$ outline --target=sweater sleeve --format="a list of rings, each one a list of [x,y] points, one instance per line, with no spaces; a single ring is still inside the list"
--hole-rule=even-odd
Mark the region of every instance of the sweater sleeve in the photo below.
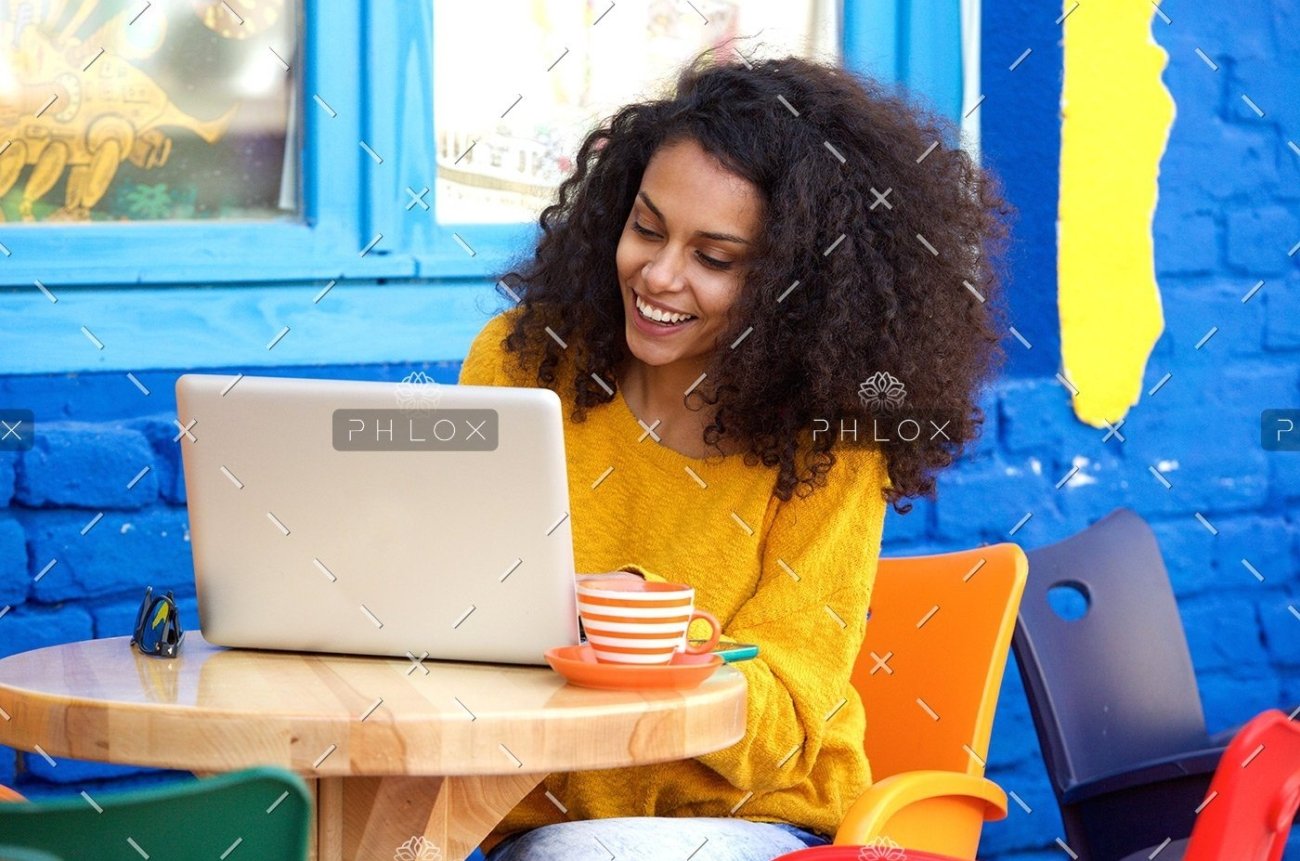
[[[761,551],[762,566],[757,590],[728,623],[721,640],[759,645],[757,658],[730,664],[745,676],[748,684],[746,732],[736,745],[696,758],[738,788],[766,793],[799,785],[809,777],[827,734],[828,726],[851,691],[850,677],[865,634],[866,615],[878,561],[885,508],[882,489],[887,478],[884,454],[877,449],[839,449],[836,465],[827,476],[827,484],[803,499],[796,496],[778,506]]]

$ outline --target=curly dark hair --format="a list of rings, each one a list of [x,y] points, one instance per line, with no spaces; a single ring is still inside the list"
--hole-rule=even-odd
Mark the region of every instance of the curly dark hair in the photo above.
[[[1013,210],[1001,197],[1000,183],[957,146],[954,124],[873,80],[840,68],[795,57],[723,62],[707,51],[683,67],[674,96],[626,105],[584,138],[572,173],[540,216],[541,236],[535,250],[500,279],[523,307],[503,345],[543,387],[554,388],[563,349],[545,330],[549,326],[572,350],[573,421],[585,421],[586,408],[613,400],[616,367],[629,355],[615,260],[616,248],[648,162],[659,147],[689,139],[759,190],[763,203],[762,234],[705,380],[683,398],[689,409],[693,398],[717,409],[703,441],[717,450],[724,437],[745,454],[745,463],[780,467],[774,493],[785,501],[801,486],[822,486],[836,445],[863,445],[835,432],[808,435],[823,420],[863,423],[862,435],[887,411],[860,398],[858,384],[883,370],[905,385],[909,408],[924,411],[943,432],[883,442],[890,480],[883,496],[902,514],[912,509],[906,497],[934,496],[935,474],[962,454],[985,420],[976,398],[1003,362],[1000,258]],[[796,466],[796,449],[805,449],[805,466]],[[738,348],[723,349],[752,327]]]

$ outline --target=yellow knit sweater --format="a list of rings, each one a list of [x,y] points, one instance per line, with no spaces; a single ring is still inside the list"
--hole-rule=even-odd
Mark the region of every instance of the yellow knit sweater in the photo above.
[[[863,747],[865,721],[861,699],[850,684],[850,673],[864,636],[865,618],[877,566],[885,505],[881,492],[888,479],[883,455],[877,448],[836,446],[837,464],[810,497],[783,502],[773,495],[776,467],[744,466],[742,454],[707,461],[680,454],[647,435],[619,391],[611,402],[589,409],[584,423],[569,421],[573,386],[561,375],[575,567],[580,574],[632,569],[649,579],[687,583],[696,588],[696,605],[714,614],[723,626],[724,640],[758,644],[758,658],[732,664],[749,683],[745,737],[732,747],[688,760],[633,767],[549,775],[482,843],[485,852],[510,833],[565,821],[625,816],[736,817],[761,821],[783,821],[833,836],[845,812],[871,782]],[[538,385],[501,346],[515,311],[492,318],[474,341],[459,376],[460,384],[532,387]],[[688,636],[707,637],[708,625],[697,620]],[[568,811],[563,813],[545,794],[549,791]]]

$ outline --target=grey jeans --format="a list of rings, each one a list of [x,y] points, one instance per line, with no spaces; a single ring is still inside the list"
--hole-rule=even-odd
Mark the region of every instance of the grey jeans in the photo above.
[[[485,861],[610,861],[611,856],[619,861],[688,861],[767,861],[803,848],[830,843],[832,839],[786,823],[768,823],[728,817],[621,817],[558,823],[511,835],[495,846]]]

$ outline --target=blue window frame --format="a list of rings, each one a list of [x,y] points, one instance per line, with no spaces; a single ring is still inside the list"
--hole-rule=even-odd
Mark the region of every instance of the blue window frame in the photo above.
[[[250,369],[299,365],[453,360],[463,356],[490,307],[486,279],[531,249],[536,239],[536,223],[439,225],[434,217],[436,162],[432,109],[433,12],[431,2],[368,0],[343,5],[305,0],[300,98],[304,219],[298,223],[180,222],[80,227],[0,226],[0,311],[0,371],[12,373],[200,368]],[[961,84],[959,0],[949,0],[937,14],[920,15],[909,0],[870,3],[845,0],[844,61],[849,67],[914,86],[951,116],[960,106],[952,88]]]
[[[433,95],[433,12],[431,2],[379,3],[369,3],[365,52],[369,99],[368,126],[380,149],[394,152],[393,164],[367,164],[367,212],[371,227],[369,235],[383,235],[395,252],[409,256],[415,268],[413,274],[423,280],[491,276],[512,256],[534,244],[538,230],[534,224],[439,224],[435,218],[436,172],[435,132],[432,113]]]
[[[963,113],[962,0],[891,0],[887,2],[846,3],[844,9],[844,57],[849,66],[884,80],[902,83],[933,108],[957,121]]]

